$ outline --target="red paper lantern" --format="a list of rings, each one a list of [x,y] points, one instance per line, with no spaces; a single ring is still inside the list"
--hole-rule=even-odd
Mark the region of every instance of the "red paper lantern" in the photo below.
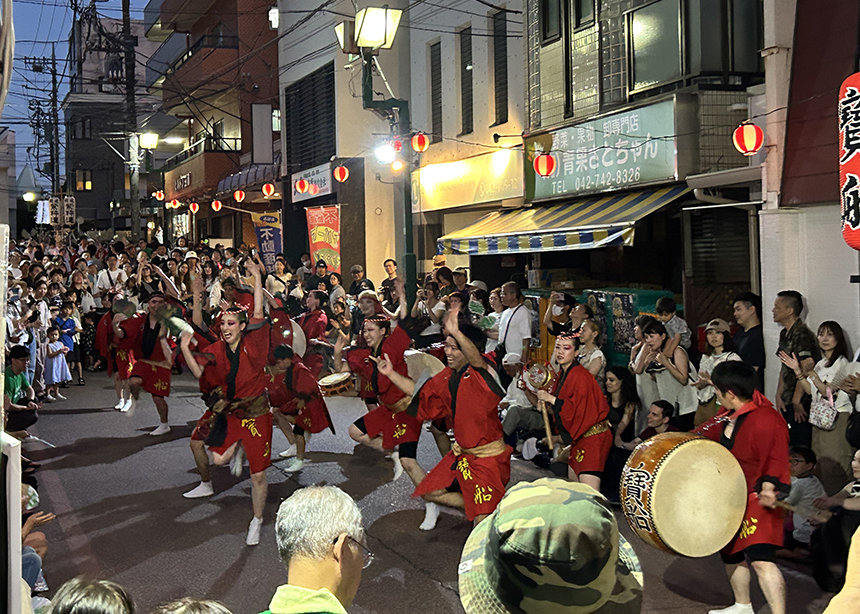
[[[212,200],[211,206],[212,210],[216,212],[220,211],[222,207],[222,203],[218,200],[214,200],[213,202]]]
[[[238,203],[240,203],[244,201],[245,197],[245,192],[241,190],[236,190],[233,194],[234,200]]]
[[[394,151],[398,153],[402,151],[403,144],[402,143],[399,139],[395,139],[392,143],[392,148],[393,146]]]
[[[426,134],[422,132],[419,132],[412,136],[411,141],[411,145],[414,151],[418,153],[422,153],[429,148],[430,140]]]
[[[161,190],[159,190],[154,193],[156,200],[161,201],[163,201],[165,196],[164,192]]]
[[[543,153],[535,157],[534,162],[534,169],[536,173],[542,177],[546,177],[552,174],[555,168],[556,164],[555,158],[550,154],[546,153]]]
[[[297,193],[302,194],[307,193],[310,186],[308,180],[300,179],[295,182],[295,189]]]
[[[348,169],[344,166],[341,165],[334,168],[333,171],[333,175],[336,181],[342,183],[348,179],[349,173]]]
[[[860,72],[851,75],[841,84],[838,101],[839,133],[839,144],[841,223],[841,230],[844,241],[853,249],[860,250],[860,149],[857,144],[857,135],[860,128]]]
[[[197,214],[200,208],[198,203],[197,202],[193,202],[189,204],[189,208],[192,214]]]
[[[736,149],[745,156],[751,156],[756,154],[762,147],[764,140],[764,134],[762,129],[758,126],[749,122],[745,122],[733,131],[733,143]]]
[[[170,201],[170,207],[175,209],[179,207],[180,204],[178,200],[176,199],[174,199]]]
[[[310,184],[308,192],[313,196],[315,196],[319,193],[320,189],[318,185],[314,184]]]
[[[265,183],[262,187],[262,192],[264,197],[268,198],[272,196],[275,192],[275,186],[270,183]]]

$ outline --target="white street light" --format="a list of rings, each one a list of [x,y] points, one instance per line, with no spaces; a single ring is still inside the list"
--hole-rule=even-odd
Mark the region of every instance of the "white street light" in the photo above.
[[[394,148],[390,143],[386,143],[375,148],[374,152],[378,162],[381,164],[391,164],[397,158],[397,153]]]
[[[398,9],[391,9],[387,7],[375,8],[371,7],[360,10],[356,15],[355,22],[355,41],[358,47],[365,48],[391,48],[403,12]]]
[[[155,149],[157,146],[159,138],[158,134],[154,133],[143,133],[139,135],[139,144],[142,149],[147,150]]]
[[[33,202],[35,201],[37,196],[34,192],[28,192],[30,191],[23,193],[22,197],[25,202]]]

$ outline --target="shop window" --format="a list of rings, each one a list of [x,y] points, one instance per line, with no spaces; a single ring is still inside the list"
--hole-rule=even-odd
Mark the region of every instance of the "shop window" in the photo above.
[[[92,191],[93,187],[92,176],[92,170],[87,170],[77,169],[75,173],[76,192]]]
[[[329,63],[323,67],[285,88],[285,104],[282,113],[287,144],[286,148],[289,174],[328,162],[336,152],[335,121],[334,64]]]
[[[72,127],[72,138],[76,140],[92,138],[92,122],[91,118],[82,118],[73,122]]]
[[[630,90],[636,91],[675,81],[681,78],[683,69],[681,47],[681,20],[679,0],[658,0],[658,1],[628,13],[628,37],[630,48]]]
[[[507,24],[504,11],[499,11],[492,16],[493,35],[492,39],[493,51],[493,67],[495,114],[495,125],[507,123],[508,119],[508,62],[507,39]]]
[[[430,45],[429,53],[430,59],[431,102],[430,106],[431,110],[431,143],[442,142],[443,121],[442,104],[442,76],[441,53],[441,43],[437,42]]]
[[[550,43],[560,39],[561,35],[562,14],[561,5],[561,0],[540,0],[540,21],[541,43],[544,44]],[[504,15],[503,11],[496,15]]]
[[[461,122],[461,134],[468,134],[473,132],[473,73],[472,50],[472,31],[470,27],[460,31],[459,36],[460,66]]]
[[[272,109],[272,131],[276,133],[281,133],[281,114],[280,109]]]

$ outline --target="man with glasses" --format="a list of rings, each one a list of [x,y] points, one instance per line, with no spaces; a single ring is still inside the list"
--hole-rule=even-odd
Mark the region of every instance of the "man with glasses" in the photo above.
[[[16,345],[10,349],[10,363],[6,368],[4,375],[4,406],[6,418],[5,430],[11,434],[23,437],[27,436],[26,429],[37,421],[37,411],[41,406],[35,401],[35,393],[27,378],[26,373],[30,358],[30,351],[26,346]]]
[[[360,510],[352,498],[335,486],[312,486],[297,490],[280,505],[276,521],[276,539],[281,559],[287,571],[287,583],[278,588],[265,614],[295,614],[324,612],[335,614],[346,614],[346,609],[352,602],[359,587],[362,571],[373,561],[373,555],[365,544],[365,537]]]

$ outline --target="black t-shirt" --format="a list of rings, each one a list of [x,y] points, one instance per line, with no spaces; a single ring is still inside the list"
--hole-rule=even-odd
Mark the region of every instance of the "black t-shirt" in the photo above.
[[[304,289],[308,292],[319,289],[319,284],[323,283],[325,287],[325,291],[328,293],[331,289],[330,276],[326,275],[322,277],[320,277],[314,274],[307,279],[304,285]]]
[[[382,302],[387,308],[397,304],[398,298],[395,287],[396,278],[392,279],[386,278],[380,285],[380,293]]]
[[[366,278],[363,278],[359,280],[354,280],[349,287],[347,294],[357,297],[361,292],[365,290],[369,290],[374,291],[375,287],[372,281]]]
[[[736,352],[741,357],[742,361],[756,368],[758,377],[756,387],[760,392],[764,391],[763,384],[764,380],[765,356],[763,337],[763,329],[762,325],[758,325],[746,330],[740,328],[736,331],[733,337]]]

